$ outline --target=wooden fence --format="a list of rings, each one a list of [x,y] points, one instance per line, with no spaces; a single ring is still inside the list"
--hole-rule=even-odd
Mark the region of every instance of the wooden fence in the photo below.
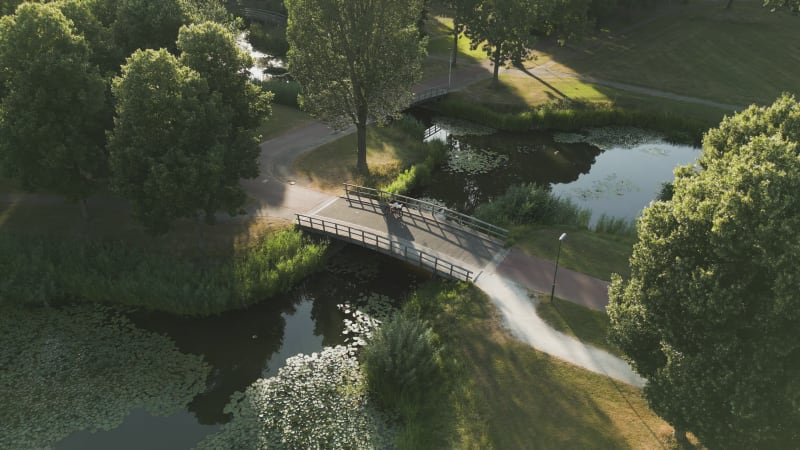
[[[345,197],[349,202],[353,201],[370,204],[376,202],[381,204],[391,201],[399,202],[404,205],[404,209],[408,211],[416,211],[420,214],[429,213],[436,219],[442,219],[458,225],[500,240],[504,242],[508,240],[508,230],[465,214],[454,211],[440,205],[397,194],[366,187],[344,183]],[[362,200],[367,198],[369,201]]]
[[[326,234],[400,259],[428,270],[436,274],[462,281],[472,281],[472,271],[446,261],[438,257],[377,234],[343,224],[312,216],[296,214],[297,224],[301,227]]]

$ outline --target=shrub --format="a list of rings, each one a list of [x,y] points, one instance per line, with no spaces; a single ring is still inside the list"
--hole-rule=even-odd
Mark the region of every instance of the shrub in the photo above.
[[[405,194],[409,192],[413,189],[428,184],[430,181],[435,169],[444,161],[447,155],[447,148],[446,144],[440,141],[433,141],[425,144],[429,151],[425,159],[420,163],[413,165],[398,175],[396,179],[386,186],[381,189],[395,194]]]
[[[407,314],[396,314],[382,325],[363,349],[363,365],[370,394],[387,410],[400,412],[406,419],[413,418],[416,407],[420,400],[437,387],[441,381],[441,365],[440,356],[441,348],[436,335],[423,320]]]
[[[602,213],[594,227],[594,231],[604,233],[631,236],[636,235],[636,224],[634,220],[624,218],[607,216]]]
[[[567,225],[583,228],[587,228],[591,212],[579,207],[568,199],[564,199],[554,196],[547,188],[534,184],[520,184],[510,186],[506,193],[487,203],[483,203],[476,208],[474,215],[481,220],[505,226],[529,224],[533,223]]]

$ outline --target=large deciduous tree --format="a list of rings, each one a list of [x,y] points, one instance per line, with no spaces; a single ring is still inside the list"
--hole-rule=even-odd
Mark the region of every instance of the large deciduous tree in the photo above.
[[[410,104],[412,98],[411,87],[420,78],[422,61],[425,54],[425,40],[420,39],[416,25],[422,6],[421,0],[286,0],[289,15],[287,33],[290,49],[288,54],[289,70],[302,87],[302,94],[299,98],[301,107],[313,115],[335,126],[341,126],[351,123],[357,126],[357,168],[364,173],[368,170],[366,155],[366,127],[369,119],[382,122]]]
[[[73,24],[55,6],[36,3],[25,3],[19,7],[14,15],[0,18],[0,155],[3,169],[7,174],[20,180],[24,188],[31,190],[50,190],[64,195],[73,200],[82,200],[95,189],[99,178],[104,176],[106,161],[103,149],[105,136],[104,118],[108,113],[105,103],[104,84],[95,65],[90,62],[91,53],[83,37],[74,33]]]
[[[220,184],[216,189],[222,197],[219,205],[210,205],[218,207],[225,205],[239,205],[245,201],[244,193],[239,186],[239,179],[244,178],[255,178],[259,173],[257,160],[260,153],[259,138],[256,134],[256,130],[270,113],[270,101],[272,97],[250,82],[248,69],[252,64],[252,58],[237,46],[234,35],[219,23],[205,22],[200,24],[185,26],[180,29],[177,44],[181,53],[180,60],[182,64],[197,71],[206,82],[212,94],[218,94],[224,117],[228,119],[224,131],[225,135],[221,137],[224,147],[222,176],[217,180]]]
[[[218,94],[209,93],[208,85],[198,72],[181,64],[173,55],[163,50],[138,50],[128,58],[120,76],[114,79],[112,89],[116,102],[115,126],[108,140],[113,188],[130,200],[136,217],[153,233],[168,231],[174,218],[195,217],[200,210],[210,217],[215,213],[221,197],[230,198],[229,194],[219,191],[225,177],[225,140],[229,121]],[[235,210],[240,204],[225,205]]]
[[[724,121],[705,138],[703,155],[698,166],[677,170],[672,201],[656,202],[646,209],[638,225],[639,239],[631,256],[631,280],[612,279],[608,312],[612,323],[610,337],[626,354],[638,372],[648,380],[644,391],[654,411],[673,424],[680,435],[685,429],[694,432],[709,448],[796,448],[800,447],[800,280],[797,269],[800,265],[800,103],[786,95],[768,108],[753,107]]]

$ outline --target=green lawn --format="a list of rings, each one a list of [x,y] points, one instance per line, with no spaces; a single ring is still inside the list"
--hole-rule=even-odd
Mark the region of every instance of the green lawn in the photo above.
[[[367,130],[367,160],[370,170],[371,180],[365,180],[355,173],[357,134],[352,133],[302,155],[294,163],[294,170],[314,187],[320,190],[339,193],[343,182],[366,183],[372,185],[377,185],[390,182],[403,170],[409,166],[424,159],[425,155],[425,145],[422,141],[421,133],[410,131],[400,120],[385,127],[370,125]]]
[[[450,95],[497,107],[501,110],[524,110],[547,103],[567,99],[584,102],[610,104],[625,108],[655,113],[668,111],[674,114],[707,123],[711,126],[717,124],[726,115],[732,115],[734,111],[715,107],[635,93],[597,84],[585,82],[575,78],[536,78],[525,76],[501,74],[498,85],[493,85],[491,80],[484,80]]]
[[[621,357],[622,352],[616,347],[608,343],[606,338],[608,333],[609,321],[607,314],[556,297],[552,303],[548,299],[540,302],[537,306],[537,314],[553,328],[564,333],[575,337],[581,341]]]
[[[261,142],[265,141],[300,127],[313,121],[312,117],[296,108],[289,107],[279,104],[272,104],[272,115],[259,127],[258,132],[261,136]]]
[[[650,410],[639,389],[587,371],[540,352],[510,337],[500,323],[495,308],[479,290],[467,285],[441,287],[421,286],[419,301],[421,311],[441,337],[446,349],[444,357],[454,366],[450,384],[455,391],[449,401],[440,401],[421,410],[425,413],[418,421],[422,426],[439,427],[440,440],[449,440],[448,448],[469,449],[579,449],[670,448],[674,446],[670,427]],[[442,442],[432,441],[427,448],[442,448]],[[453,423],[452,429],[442,428],[448,423]]]
[[[563,232],[567,232],[567,238],[563,241],[559,265],[605,280],[610,280],[611,273],[617,273],[625,277],[629,276],[629,269],[628,262],[635,240],[634,236],[625,236],[564,228],[555,226],[534,226],[516,227],[511,230],[511,235],[515,245],[519,247],[525,252],[555,262],[558,250],[558,236]]]
[[[761,6],[761,0],[737,0],[731,10],[726,10],[724,2],[692,2],[687,6],[675,6],[678,10],[678,16],[666,15],[627,33],[611,31],[594,40],[577,44],[588,48],[575,53],[568,49],[554,49],[551,56],[565,68],[584,75],[592,75],[602,79],[619,81],[736,105],[746,105],[754,102],[762,104],[771,103],[783,90],[800,94],[800,77],[796,76],[800,60],[800,46],[789,44],[800,41],[800,18],[784,13],[771,13]]]

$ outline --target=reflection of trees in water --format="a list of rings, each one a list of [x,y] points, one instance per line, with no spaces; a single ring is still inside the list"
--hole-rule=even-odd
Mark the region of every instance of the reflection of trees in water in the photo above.
[[[441,169],[436,173],[431,184],[426,190],[413,193],[418,196],[428,196],[439,199],[469,214],[479,204],[504,193],[511,184],[532,183],[547,186],[556,183],[567,183],[577,180],[581,174],[588,173],[602,150],[586,143],[555,143],[550,132],[532,132],[522,133],[500,132],[488,136],[471,136],[450,137],[449,144],[451,151],[458,151],[465,148],[482,149],[503,155],[509,159],[502,167],[493,169],[485,173],[468,174],[454,173]]]
[[[181,351],[186,353],[201,354],[213,368],[208,380],[206,391],[195,397],[188,407],[201,424],[213,424],[226,422],[229,418],[222,411],[234,392],[243,390],[261,376],[264,367],[272,355],[280,349],[283,343],[285,321],[282,314],[293,312],[296,299],[288,297],[283,299],[273,299],[242,311],[234,311],[217,316],[202,318],[189,318],[154,313],[136,314],[134,320],[139,326],[166,334],[174,340]]]

